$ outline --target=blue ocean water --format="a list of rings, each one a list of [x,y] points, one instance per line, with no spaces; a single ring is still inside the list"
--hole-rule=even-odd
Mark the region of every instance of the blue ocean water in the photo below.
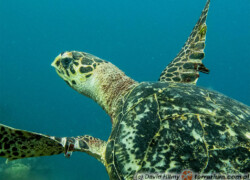
[[[105,113],[96,103],[74,91],[61,80],[50,65],[53,60],[60,52],[68,50],[75,50],[88,52],[112,62],[137,81],[154,81],[158,79],[161,72],[165,67],[177,54],[188,37],[200,14],[205,4],[205,0],[194,0],[190,1],[182,0],[111,0],[107,1],[95,0],[88,1],[74,0],[70,1],[62,0],[20,1],[16,0],[8,1],[0,0],[0,123],[21,129],[57,136],[73,136],[89,134],[104,140],[108,139],[111,128],[111,123],[109,118]],[[211,71],[209,75],[201,75],[198,85],[220,92],[246,104],[250,105],[250,24],[250,0],[237,1],[233,0],[224,0],[218,1],[212,0],[207,21],[208,28],[204,63]],[[26,179],[56,180],[63,179],[68,180],[85,179],[89,180],[100,179],[109,179],[104,166],[93,158],[81,153],[74,153],[69,160],[62,155],[38,158],[34,160],[29,160],[22,162],[30,168]],[[4,164],[5,159],[0,159],[0,179],[8,177],[5,170],[11,166]]]

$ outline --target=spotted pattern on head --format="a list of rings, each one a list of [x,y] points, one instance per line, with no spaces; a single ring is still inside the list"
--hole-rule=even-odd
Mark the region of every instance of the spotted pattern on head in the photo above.
[[[95,56],[88,53],[75,51],[66,51],[57,56],[52,64],[56,69],[57,72],[59,76],[63,78],[67,84],[71,86],[75,86],[85,81],[90,77],[93,75],[94,71],[97,67],[99,65],[102,63],[107,63],[107,61],[105,61]]]
[[[199,72],[208,73],[209,73],[209,70],[202,64],[202,60],[205,56],[204,51],[205,45],[206,29],[207,31],[206,20],[209,6],[210,0],[208,0],[206,5],[198,21],[188,39],[183,47],[179,53],[174,59],[164,70],[161,74],[159,80],[159,81],[164,82],[168,82],[187,83],[196,84],[197,81],[199,77]]]

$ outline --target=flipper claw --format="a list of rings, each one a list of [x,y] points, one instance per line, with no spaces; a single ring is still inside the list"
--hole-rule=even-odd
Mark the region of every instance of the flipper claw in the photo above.
[[[65,148],[66,150],[64,154],[64,155],[66,158],[70,158],[70,157],[72,154],[74,150],[74,143],[69,141]]]

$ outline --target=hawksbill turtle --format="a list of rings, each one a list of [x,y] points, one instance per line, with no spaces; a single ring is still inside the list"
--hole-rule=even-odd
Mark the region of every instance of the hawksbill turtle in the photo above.
[[[17,129],[0,124],[0,156],[12,160],[30,157],[47,156],[64,153],[68,158],[73,151],[84,152],[94,157],[104,164],[111,180],[117,180],[132,179],[136,173],[147,172],[156,173],[180,172],[185,169],[189,169],[195,172],[204,173],[245,173],[250,171],[250,140],[250,129],[249,125],[250,115],[250,108],[217,92],[212,91],[196,86],[199,76],[199,72],[208,73],[209,71],[203,64],[206,32],[207,28],[206,21],[210,0],[208,0],[198,21],[185,44],[177,56],[162,72],[158,82],[138,82],[128,77],[124,73],[111,63],[85,52],[71,51],[64,52],[58,55],[52,64],[59,76],[71,87],[80,93],[93,99],[109,114],[112,120],[112,131],[108,140],[106,141],[87,135],[75,137],[56,137]]]

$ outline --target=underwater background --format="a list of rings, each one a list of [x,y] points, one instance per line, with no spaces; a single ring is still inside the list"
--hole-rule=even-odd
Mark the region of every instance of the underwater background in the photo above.
[[[17,0],[4,1],[0,0],[0,123],[17,128],[57,136],[73,136],[89,134],[107,141],[111,128],[110,118],[105,113],[95,102],[79,94],[68,86],[56,73],[50,65],[55,57],[63,51],[75,50],[88,52],[111,62],[120,68],[129,76],[138,81],[156,81],[164,68],[177,54],[187,39],[199,17],[206,2],[205,0],[111,0],[107,1],[101,0],[74,0],[70,1],[64,0],[42,0],[38,1],[28,0],[23,1]],[[210,71],[209,76],[202,73],[197,85],[217,91],[250,106],[250,0],[211,0],[210,8],[207,21],[208,28],[205,52],[206,56],[203,62]],[[93,158],[83,153],[73,153],[70,159],[66,159],[62,154],[54,156],[28,159],[19,161],[15,161],[5,164],[5,159],[0,158],[0,179],[55,180],[75,180],[80,179],[93,180],[100,179],[107,180],[108,176],[103,165]]]

